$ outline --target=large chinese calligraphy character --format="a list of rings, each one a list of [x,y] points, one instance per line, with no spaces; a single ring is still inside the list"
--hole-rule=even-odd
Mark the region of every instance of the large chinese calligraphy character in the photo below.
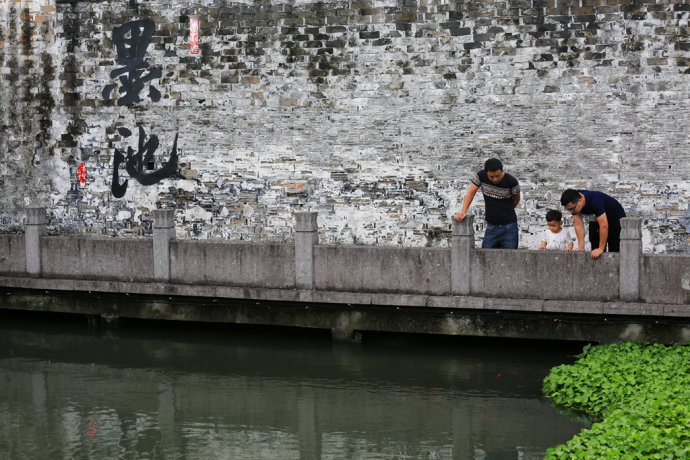
[[[140,20],[126,23],[113,29],[113,40],[117,50],[117,57],[116,62],[123,67],[111,71],[110,77],[119,79],[120,85],[118,92],[120,96],[116,102],[119,106],[132,104],[141,101],[139,94],[150,81],[157,78],[161,78],[162,72],[160,68],[150,67],[144,58],[148,46],[155,30],[155,24],[150,20]],[[104,88],[102,95],[105,100],[109,100],[112,92],[119,85],[115,84],[109,84]],[[149,98],[156,103],[162,95],[155,87],[149,85]]]
[[[144,167],[154,162],[154,154],[159,145],[159,141],[157,136],[153,135],[146,141],[146,135],[143,128],[139,126],[139,135],[138,148],[136,152],[129,146],[126,156],[121,149],[116,149],[114,159],[114,169],[111,190],[115,198],[121,198],[127,190],[128,180],[126,180],[121,185],[119,181],[119,165],[124,162],[126,170],[130,176],[144,186],[156,184],[162,180],[171,176],[177,171],[178,162],[177,145],[178,135],[176,134],[169,160],[158,169],[151,172],[144,172]]]

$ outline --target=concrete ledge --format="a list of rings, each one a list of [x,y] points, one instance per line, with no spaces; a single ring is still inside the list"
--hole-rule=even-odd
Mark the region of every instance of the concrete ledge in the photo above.
[[[596,301],[573,301],[551,300],[544,301],[543,312],[562,313],[589,314],[603,315],[604,303]]]
[[[329,330],[334,341],[351,341],[355,331],[362,331],[552,340],[571,340],[606,343],[630,340],[669,343],[686,343],[690,338],[690,305],[548,300],[406,294],[380,294],[327,291],[113,281],[58,279],[0,276],[0,286],[12,290],[0,301],[0,310],[75,314],[99,317],[107,327],[118,327],[130,319],[136,319],[280,326]]]
[[[495,298],[485,298],[485,309],[504,311],[502,310],[511,311],[542,312],[544,311],[544,300],[532,299]]]
[[[629,303],[611,302],[603,304],[603,314],[614,315],[646,316],[665,316],[664,304]]]
[[[682,317],[690,317],[690,305],[687,304],[681,305],[664,304],[663,306],[664,316],[673,317],[671,316]]]
[[[644,303],[640,302],[613,302],[546,300],[466,296],[444,296],[409,294],[392,294],[264,288],[133,282],[0,276],[0,287],[38,290],[95,292],[99,293],[208,298],[306,303],[333,305],[348,305],[385,307],[430,308],[502,311],[532,313],[543,313],[615,316],[690,318],[690,305]]]
[[[446,308],[476,310],[483,310],[485,307],[485,298],[481,297],[459,296],[433,296],[429,298],[429,307],[440,308]]]

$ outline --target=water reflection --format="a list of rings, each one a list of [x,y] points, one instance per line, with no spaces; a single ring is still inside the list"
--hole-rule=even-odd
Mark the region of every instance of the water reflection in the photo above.
[[[568,440],[583,426],[556,413],[540,395],[540,383],[552,365],[567,361],[579,348],[554,347],[543,344],[392,336],[366,337],[362,345],[333,345],[327,335],[299,335],[282,331],[151,323],[132,323],[111,334],[87,329],[85,322],[68,322],[55,317],[0,317],[0,458],[125,458],[186,459],[211,458],[248,459],[541,459],[546,448]]]

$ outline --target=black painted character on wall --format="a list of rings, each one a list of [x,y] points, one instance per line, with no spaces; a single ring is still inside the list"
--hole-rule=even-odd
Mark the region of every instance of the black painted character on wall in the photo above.
[[[146,186],[155,184],[166,178],[170,177],[176,173],[178,164],[177,143],[178,135],[176,134],[169,160],[166,162],[157,170],[153,168],[155,161],[154,154],[159,145],[159,141],[157,136],[153,135],[146,141],[146,135],[143,128],[139,126],[139,133],[138,148],[136,152],[131,147],[128,147],[126,157],[122,149],[116,149],[114,159],[114,165],[113,178],[111,188],[112,193],[115,198],[122,198],[127,190],[128,180],[126,180],[121,185],[119,181],[119,167],[122,162],[125,162],[125,167],[129,175],[136,180],[142,185]],[[118,130],[123,137],[128,137],[132,134],[127,128],[119,128]],[[146,170],[153,170],[150,172],[143,172]]]
[[[155,29],[155,24],[150,20],[145,19],[126,23],[113,29],[113,41],[117,49],[117,57],[116,61],[121,67],[110,72],[111,78],[119,78],[120,84],[118,91],[121,95],[117,101],[117,106],[128,105],[141,101],[139,94],[150,81],[157,78],[161,78],[163,71],[159,68],[152,67],[143,59]],[[112,91],[117,88],[118,84],[109,84],[102,90],[102,95],[105,100],[110,100]],[[160,101],[161,93],[150,84],[148,97],[154,102]]]

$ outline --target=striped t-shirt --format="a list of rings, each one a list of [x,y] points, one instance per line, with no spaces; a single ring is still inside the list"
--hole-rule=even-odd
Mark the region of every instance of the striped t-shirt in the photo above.
[[[489,224],[498,225],[503,225],[517,222],[517,217],[514,209],[513,200],[513,196],[520,193],[520,187],[516,178],[506,172],[501,181],[497,184],[493,184],[490,180],[485,170],[479,170],[472,179],[472,183],[480,188],[484,196],[486,220]]]

